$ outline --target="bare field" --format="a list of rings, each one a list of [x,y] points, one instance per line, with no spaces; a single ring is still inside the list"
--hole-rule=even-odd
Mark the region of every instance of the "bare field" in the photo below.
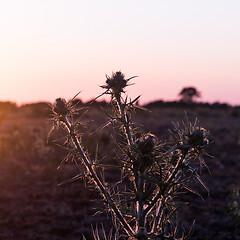
[[[53,132],[48,144],[47,137],[51,124],[47,116],[42,116],[40,111],[36,114],[30,107],[1,113],[0,119],[0,240],[61,240],[65,239],[72,240],[82,239],[82,233],[87,239],[91,239],[91,226],[100,225],[102,221],[108,230],[112,220],[103,215],[93,216],[97,209],[103,207],[96,192],[86,188],[84,182],[80,181],[71,182],[58,186],[64,181],[78,174],[80,170],[74,163],[70,161],[62,165],[58,171],[57,168],[68,152],[54,144],[53,140],[65,132]],[[191,203],[179,212],[179,226],[188,230],[195,219],[194,231],[192,239],[233,239],[234,225],[228,212],[231,190],[234,185],[240,184],[240,109],[228,107],[195,106],[173,106],[169,107],[163,106],[151,108],[151,112],[137,111],[134,120],[138,123],[136,126],[154,134],[168,145],[172,140],[168,131],[173,127],[172,123],[180,122],[185,119],[185,109],[191,121],[197,117],[203,127],[210,131],[212,142],[206,151],[213,157],[205,157],[211,173],[204,169],[202,171],[202,178],[211,191],[209,196],[204,188],[198,184],[195,186],[202,195],[204,200],[197,196],[189,194],[184,196],[186,201],[191,199]],[[112,130],[111,126],[92,134],[95,130],[107,122],[107,118],[101,109],[95,106],[91,108],[82,119],[83,126],[78,130],[83,133],[82,140],[88,150],[90,156],[94,157],[98,144],[98,157],[111,161],[114,155],[113,149],[115,145],[111,138]],[[109,182],[117,176],[116,172],[106,172]]]

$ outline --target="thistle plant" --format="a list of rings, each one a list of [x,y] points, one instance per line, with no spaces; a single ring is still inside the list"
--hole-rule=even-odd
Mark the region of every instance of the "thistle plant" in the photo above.
[[[185,239],[189,238],[190,234],[179,234],[177,224],[177,212],[179,208],[186,204],[180,200],[180,196],[186,190],[199,195],[195,190],[191,189],[191,183],[196,179],[208,191],[199,174],[201,167],[207,166],[203,158],[205,154],[205,149],[208,144],[208,132],[203,128],[201,128],[197,119],[192,125],[188,119],[182,125],[178,124],[174,124],[174,129],[170,130],[173,140],[173,144],[168,146],[160,141],[157,136],[151,133],[146,133],[138,129],[135,125],[132,119],[134,113],[137,107],[135,103],[139,98],[132,100],[127,97],[124,89],[130,85],[130,80],[136,76],[126,79],[124,75],[119,71],[107,77],[105,85],[101,86],[104,90],[103,95],[108,94],[111,98],[111,103],[113,110],[111,114],[107,113],[109,120],[104,126],[108,126],[110,122],[121,136],[120,140],[115,139],[116,147],[118,150],[116,163],[112,165],[101,164],[97,159],[91,159],[85,150],[78,134],[78,127],[81,123],[73,117],[74,111],[74,107],[71,102],[66,102],[66,100],[61,98],[56,99],[52,106],[55,126],[61,125],[68,131],[67,141],[69,145],[69,154],[80,160],[85,169],[76,178],[82,177],[89,180],[90,184],[94,185],[103,199],[105,204],[105,210],[112,215],[113,222],[113,226],[117,232],[120,227],[121,236],[116,234],[114,239],[176,239],[178,238]],[[115,167],[121,170],[121,180],[114,184],[110,185],[105,182],[104,175],[99,175],[98,168],[103,170],[108,167]],[[95,239],[100,239],[99,235],[95,233]]]

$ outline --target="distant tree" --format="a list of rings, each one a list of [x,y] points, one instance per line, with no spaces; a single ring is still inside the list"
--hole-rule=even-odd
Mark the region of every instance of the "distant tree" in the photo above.
[[[191,103],[195,101],[194,100],[195,98],[199,98],[201,95],[199,91],[194,87],[184,87],[179,94],[180,98],[181,98],[180,100],[187,103]]]

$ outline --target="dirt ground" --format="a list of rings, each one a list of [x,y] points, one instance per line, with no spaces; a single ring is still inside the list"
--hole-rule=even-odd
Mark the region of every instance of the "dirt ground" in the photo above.
[[[86,188],[85,183],[80,180],[59,185],[61,183],[79,173],[79,169],[72,161],[57,168],[68,152],[53,144],[52,140],[58,137],[61,131],[55,131],[47,144],[47,136],[51,126],[49,119],[34,112],[19,109],[9,112],[2,112],[0,122],[0,240],[78,240],[83,238],[83,234],[88,239],[93,239],[91,226],[100,226],[103,222],[107,230],[111,224],[111,218],[103,215],[94,215],[98,208],[103,207],[98,195],[94,190]],[[186,196],[190,203],[179,212],[179,226],[189,230],[195,219],[194,232],[191,239],[240,239],[239,228],[229,212],[229,205],[232,201],[231,192],[234,187],[240,184],[240,109],[228,107],[194,106],[178,106],[172,107],[163,106],[152,108],[150,112],[137,112],[134,120],[139,123],[144,132],[152,132],[165,142],[171,141],[168,129],[172,129],[172,122],[180,122],[185,119],[185,109],[191,121],[197,116],[203,127],[210,131],[212,142],[206,151],[213,157],[205,157],[211,173],[204,169],[201,174],[204,182],[209,188],[209,196],[203,187],[196,183],[195,187],[202,195],[204,200],[194,195]],[[93,136],[89,134],[106,122],[107,118],[99,108],[93,108],[83,117],[83,123],[89,127],[79,129],[83,132],[83,141],[90,154],[94,152],[98,143],[100,158],[106,155],[109,160],[112,156],[113,141],[110,136],[111,130],[107,128]],[[114,172],[107,177],[114,179]]]

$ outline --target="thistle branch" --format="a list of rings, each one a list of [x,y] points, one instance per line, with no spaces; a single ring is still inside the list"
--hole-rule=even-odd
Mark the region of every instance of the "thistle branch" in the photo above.
[[[91,163],[85,153],[78,139],[74,130],[74,128],[67,118],[67,116],[62,120],[66,127],[70,135],[72,142],[84,164],[88,171],[90,175],[94,180],[95,184],[99,190],[103,195],[111,208],[117,217],[124,228],[125,231],[127,232],[128,236],[133,236],[134,232],[123,216],[119,209],[114,202],[111,197],[105,186],[103,184],[97,175]]]
[[[171,173],[168,178],[164,184],[165,187],[161,190],[159,189],[157,193],[150,204],[148,206],[144,211],[143,213],[145,217],[148,214],[155,205],[159,199],[165,195],[165,193],[169,192],[169,191],[171,188],[171,181],[173,180],[177,173],[178,172],[180,163],[184,160],[185,157],[184,153],[179,159]]]

